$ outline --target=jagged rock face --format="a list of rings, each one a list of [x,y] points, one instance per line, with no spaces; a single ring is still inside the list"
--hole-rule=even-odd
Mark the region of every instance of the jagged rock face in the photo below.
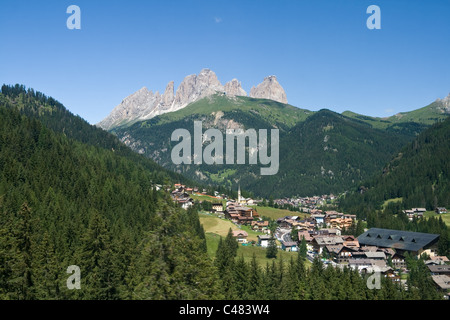
[[[449,95],[443,99],[437,99],[437,101],[440,105],[440,111],[443,113],[449,113],[450,115],[450,92]]]
[[[182,82],[176,92],[174,104],[171,109],[171,111],[175,111],[184,107],[191,103],[207,96],[213,95],[218,92],[223,92],[224,88],[223,87],[217,78],[216,74],[212,71],[208,69],[203,69],[198,76],[194,74],[186,77]]]
[[[98,125],[99,126],[107,130],[126,122],[131,119],[137,119],[152,111],[159,103],[161,98],[160,93],[154,94],[145,87],[134,93],[127,97],[116,107],[113,110],[108,117],[101,121]]]
[[[164,106],[170,106],[172,105],[175,98],[174,91],[174,81],[171,81],[167,86],[164,93],[162,97],[161,105]]]
[[[123,124],[131,123],[136,121],[149,119],[161,114],[178,110],[204,97],[212,95],[218,92],[223,92],[224,90],[215,73],[208,69],[203,69],[199,75],[190,75],[185,78],[174,95],[174,82],[172,81],[168,84],[163,95],[161,95],[157,92],[154,94],[145,87],[124,99],[111,113],[110,115],[99,123],[97,125],[107,130]]]
[[[285,91],[278,82],[276,76],[270,76],[265,78],[263,82],[256,87],[252,87],[249,96],[253,98],[257,98],[268,99],[276,101],[287,104],[288,103]]]
[[[224,88],[224,92],[225,92],[227,96],[232,96],[230,97],[239,96],[247,96],[247,95],[246,91],[242,89],[241,83],[236,79],[234,79],[229,82],[225,84]]]
[[[96,125],[102,128],[108,130],[121,125],[125,125],[133,123],[137,121],[150,119],[164,113],[176,111],[185,107],[189,104],[205,97],[211,96],[217,93],[224,93],[228,96],[232,97],[237,96],[248,96],[237,79],[233,79],[224,86],[220,82],[214,72],[209,69],[204,69],[197,75],[193,74],[185,77],[174,94],[174,81],[169,82],[162,96],[157,92],[154,94],[145,87],[134,93],[126,98],[103,120]],[[284,103],[287,103],[286,95],[284,90],[278,82],[275,76],[270,76],[250,92],[250,97],[269,99]]]

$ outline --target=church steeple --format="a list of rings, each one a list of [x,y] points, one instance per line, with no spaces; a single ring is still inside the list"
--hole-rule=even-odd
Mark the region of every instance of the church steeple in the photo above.
[[[241,203],[241,196],[240,185],[238,185],[238,203]]]

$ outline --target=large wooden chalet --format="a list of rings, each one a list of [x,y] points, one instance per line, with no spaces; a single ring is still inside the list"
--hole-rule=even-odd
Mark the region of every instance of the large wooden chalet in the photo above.
[[[227,208],[225,212],[225,217],[235,223],[240,224],[251,224],[251,222],[255,219],[259,218],[259,215],[255,209],[249,207],[243,206],[237,203],[232,203],[227,206]]]

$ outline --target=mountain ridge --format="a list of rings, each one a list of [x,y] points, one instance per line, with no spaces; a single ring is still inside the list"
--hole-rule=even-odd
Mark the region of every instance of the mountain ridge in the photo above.
[[[115,127],[132,124],[137,121],[146,120],[165,113],[172,112],[185,108],[188,105],[201,99],[218,93],[222,93],[232,97],[248,95],[243,89],[240,82],[235,78],[223,85],[219,81],[216,74],[212,70],[205,68],[198,75],[192,74],[185,77],[175,92],[174,89],[174,82],[172,81],[167,85],[165,91],[162,95],[158,92],[154,93],[144,87],[134,93],[123,99],[121,103],[112,110],[110,114],[96,125],[106,130],[110,130]],[[265,78],[263,82],[252,89],[248,97],[269,99],[287,104],[287,98],[284,90],[278,82],[276,76],[270,76]]]

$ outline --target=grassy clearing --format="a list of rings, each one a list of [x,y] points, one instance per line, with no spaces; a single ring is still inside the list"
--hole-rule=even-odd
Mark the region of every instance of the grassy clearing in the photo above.
[[[225,219],[221,219],[215,216],[204,213],[199,213],[200,221],[204,228],[206,236],[208,255],[214,260],[220,238],[220,237],[225,238],[227,235],[230,228],[233,230],[240,230],[237,226],[230,221]],[[247,246],[239,245],[238,254],[237,252],[238,257],[243,256],[245,261],[250,262],[254,253],[258,263],[261,267],[265,267],[267,262],[271,264],[273,259],[266,258],[266,250],[267,249],[255,246]],[[279,249],[278,252],[278,259],[283,259],[287,264],[290,260],[292,256],[294,260],[298,258],[296,252],[286,252]],[[257,236],[263,233],[252,231],[249,226],[243,226],[240,228],[249,234],[248,241],[257,240]],[[310,266],[310,261],[305,261],[306,266]]]
[[[299,216],[303,218],[308,216],[307,214],[303,213],[290,211],[285,209],[281,209],[269,207],[255,206],[255,208],[260,216],[262,217],[264,216],[270,218],[274,220],[287,216]]]
[[[191,194],[190,196],[195,202],[195,200],[202,201],[208,201],[214,203],[222,203],[225,207],[226,203],[226,200],[217,198],[209,195],[197,194]]]
[[[213,233],[223,237],[224,238],[226,237],[230,228],[234,231],[235,230],[239,230],[239,228],[229,220],[221,219],[215,216],[203,214],[199,214],[200,222],[203,226],[204,229],[206,233]]]
[[[382,206],[383,210],[389,203],[394,202],[401,202],[403,198],[399,197],[401,198],[395,198],[386,200],[383,204]]]
[[[230,228],[234,231],[237,230],[245,230],[248,234],[248,241],[257,241],[258,239],[257,237],[263,233],[253,231],[249,226],[242,226],[240,228],[230,221],[225,219],[217,218],[219,217],[212,215],[199,213],[200,222],[203,226],[206,233],[213,233],[223,237],[224,238],[226,237]]]
[[[441,217],[445,224],[449,227],[450,227],[450,213],[440,214],[438,214],[433,211],[426,211],[424,215],[425,218],[433,217],[437,218]]]
[[[245,261],[249,263],[252,259],[254,253],[255,254],[256,260],[261,267],[264,268],[268,262],[270,265],[274,259],[270,259],[266,258],[266,249],[264,248],[253,246],[245,246],[239,245],[237,256],[238,258],[243,256]],[[212,233],[206,233],[207,246],[208,254],[211,259],[214,259],[217,249],[220,237],[219,235]],[[279,259],[283,259],[286,264],[290,262],[291,256],[295,261],[297,258],[297,252],[286,252],[278,249],[278,256],[276,260],[275,258],[276,263]],[[304,266],[309,267],[311,264],[307,259]]]
[[[238,170],[234,169],[235,170],[230,169],[226,169],[216,174],[210,174],[209,176],[213,182],[218,183],[222,183],[227,180],[230,176],[233,176],[236,172]]]

